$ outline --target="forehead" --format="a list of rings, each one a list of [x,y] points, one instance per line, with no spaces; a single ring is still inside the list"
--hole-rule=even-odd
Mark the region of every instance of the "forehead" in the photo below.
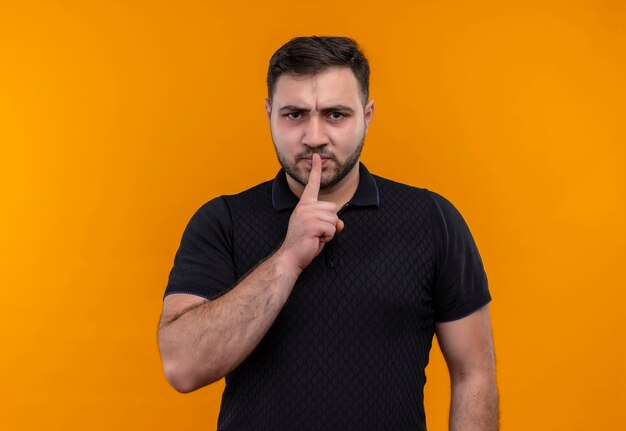
[[[283,74],[277,80],[273,97],[273,103],[280,105],[330,105],[342,104],[351,106],[359,104],[360,100],[359,83],[349,67],[332,67],[313,75],[299,75]]]

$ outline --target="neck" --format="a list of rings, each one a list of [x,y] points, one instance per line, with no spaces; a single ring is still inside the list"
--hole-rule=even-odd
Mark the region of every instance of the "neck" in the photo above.
[[[340,208],[348,202],[354,195],[358,187],[359,181],[359,170],[360,162],[357,162],[350,172],[338,183],[332,187],[321,189],[318,196],[318,201],[326,201],[335,203]],[[304,187],[287,175],[287,180],[290,190],[299,198],[301,197]]]

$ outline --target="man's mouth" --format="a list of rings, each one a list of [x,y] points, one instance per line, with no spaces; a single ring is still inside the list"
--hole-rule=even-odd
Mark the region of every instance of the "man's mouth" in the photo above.
[[[320,156],[322,164],[322,168],[323,168],[329,164],[329,163],[335,159],[331,156],[327,155],[321,155],[320,153]],[[307,170],[310,170],[312,166],[312,155],[308,155],[301,158],[301,159],[304,163]]]
[[[322,161],[329,160],[334,160],[334,157],[330,155],[319,154],[320,157]],[[309,155],[308,155],[301,157],[302,160],[311,161],[312,161],[313,154]]]

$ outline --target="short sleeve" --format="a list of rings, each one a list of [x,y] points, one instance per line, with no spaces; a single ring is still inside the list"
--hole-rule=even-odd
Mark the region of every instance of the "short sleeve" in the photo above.
[[[436,322],[442,322],[455,320],[468,316],[491,301],[485,270],[475,242],[465,221],[457,209],[445,198],[433,192],[429,192],[436,206],[439,232],[435,239],[439,244],[439,257],[438,272],[433,290],[433,302]]]
[[[229,290],[235,284],[235,273],[232,255],[232,223],[230,213],[224,198],[220,197],[212,200],[201,207],[192,217],[185,230],[170,273],[164,296],[174,293],[185,293],[197,295],[211,300]]]

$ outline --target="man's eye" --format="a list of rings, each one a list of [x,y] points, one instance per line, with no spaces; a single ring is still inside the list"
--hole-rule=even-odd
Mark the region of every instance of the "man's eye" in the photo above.
[[[336,120],[344,118],[347,116],[343,113],[339,112],[333,112],[331,113],[330,114],[330,118],[331,118]]]
[[[293,112],[286,114],[286,116],[287,118],[295,120],[300,118],[302,117],[302,113],[300,112]]]

